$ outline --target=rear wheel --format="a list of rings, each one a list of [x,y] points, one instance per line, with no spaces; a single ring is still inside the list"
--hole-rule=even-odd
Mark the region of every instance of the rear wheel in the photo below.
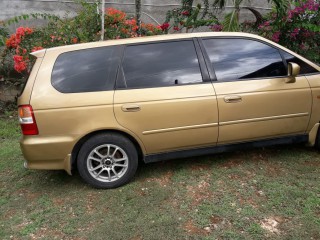
[[[80,176],[89,184],[97,188],[115,188],[123,185],[129,182],[133,177],[137,169],[138,163],[138,155],[133,143],[122,135],[111,133],[113,134],[100,134],[93,137],[86,141],[81,148],[78,157],[78,163],[77,165]]]

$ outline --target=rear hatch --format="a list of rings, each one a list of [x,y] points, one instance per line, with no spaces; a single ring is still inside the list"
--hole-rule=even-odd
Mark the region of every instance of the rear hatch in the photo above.
[[[42,49],[44,50],[37,51],[30,54],[37,58],[33,66],[29,76],[18,98],[18,106],[21,105],[26,105],[30,103],[31,93],[32,95],[32,90],[34,83],[36,79],[37,74],[42,62],[44,56],[46,51],[46,49]]]
[[[36,60],[33,66],[29,76],[23,88],[19,97],[18,98],[18,112],[19,120],[23,135],[36,135],[38,134],[38,130],[33,112],[32,106],[30,105],[30,101],[33,87],[39,70],[44,56],[46,51],[45,49],[32,53],[31,55],[35,56]]]

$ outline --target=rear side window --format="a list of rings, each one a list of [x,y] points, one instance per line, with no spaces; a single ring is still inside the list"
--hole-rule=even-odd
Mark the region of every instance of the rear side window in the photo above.
[[[125,80],[128,88],[138,88],[161,87],[195,83],[202,83],[202,77],[195,48],[193,41],[183,40],[185,41],[179,41],[154,43],[148,44],[127,46],[125,52],[123,63],[123,68]]]
[[[75,93],[84,92],[105,91],[114,89],[115,79],[120,58],[119,53],[119,46],[111,46],[109,47],[104,47],[74,51],[61,54],[57,59],[54,66],[52,74],[51,82],[54,88],[63,93]]]
[[[312,67],[311,66],[300,59],[286,52],[281,50],[281,53],[282,55],[285,59],[287,63],[292,62],[298,64],[300,67],[300,74],[307,74],[318,73],[318,71]]]
[[[280,54],[278,50],[260,42],[247,39],[222,39],[207,39],[203,40],[204,45],[214,69],[218,81],[229,81],[246,79],[251,78],[260,78],[282,76],[286,76],[286,69]]]

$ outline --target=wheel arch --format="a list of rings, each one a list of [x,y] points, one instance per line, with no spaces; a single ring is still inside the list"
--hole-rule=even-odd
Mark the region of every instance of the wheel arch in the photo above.
[[[76,170],[77,159],[79,152],[83,144],[90,138],[96,135],[104,133],[115,133],[123,136],[129,139],[134,145],[137,150],[139,160],[141,160],[144,158],[144,154],[143,147],[137,140],[137,139],[128,133],[120,130],[108,129],[104,129],[102,130],[98,130],[87,134],[80,138],[74,146],[71,153],[71,168],[72,172],[75,168]]]

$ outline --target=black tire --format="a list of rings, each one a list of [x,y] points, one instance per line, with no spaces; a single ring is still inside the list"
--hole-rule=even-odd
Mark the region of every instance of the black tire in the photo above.
[[[319,126],[316,138],[315,144],[315,148],[320,151],[320,126]]]
[[[129,182],[134,176],[138,166],[138,156],[137,151],[133,143],[128,139],[120,134],[110,133],[96,135],[87,140],[82,146],[79,152],[77,162],[77,167],[80,175],[85,182],[96,188],[102,188],[106,189],[119,187]],[[125,159],[127,160],[120,160]]]

